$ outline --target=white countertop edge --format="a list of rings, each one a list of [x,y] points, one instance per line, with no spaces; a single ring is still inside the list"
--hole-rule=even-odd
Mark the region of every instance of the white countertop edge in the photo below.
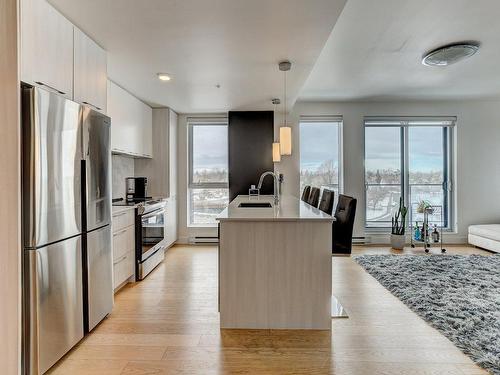
[[[266,202],[271,203],[274,207],[274,201],[273,196],[266,195],[257,197],[250,197],[246,195],[238,195],[218,216],[215,220],[219,222],[230,221],[263,222],[296,222],[301,221],[330,222],[334,222],[335,218],[327,214],[315,207],[309,205],[298,198],[293,196],[282,196],[280,200],[280,207],[278,211],[275,207],[269,208],[241,208],[237,206],[243,202]]]
[[[309,221],[313,221],[320,222],[318,221],[330,222],[334,223],[335,219],[334,217],[330,218],[263,218],[258,217],[254,218],[216,218],[215,220],[220,222],[229,221],[235,221],[258,222],[290,222]]]

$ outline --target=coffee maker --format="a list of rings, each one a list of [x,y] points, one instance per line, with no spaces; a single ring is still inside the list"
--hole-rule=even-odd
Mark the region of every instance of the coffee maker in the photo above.
[[[147,177],[127,177],[126,180],[126,198],[127,202],[132,202],[144,200],[148,198],[147,193]]]

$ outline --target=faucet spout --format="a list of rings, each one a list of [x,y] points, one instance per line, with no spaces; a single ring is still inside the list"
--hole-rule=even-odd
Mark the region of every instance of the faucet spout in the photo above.
[[[273,177],[274,185],[274,202],[276,206],[279,202],[279,188],[278,177],[274,172],[270,171],[263,172],[259,179],[258,187],[259,191],[261,189],[264,178],[269,175]]]

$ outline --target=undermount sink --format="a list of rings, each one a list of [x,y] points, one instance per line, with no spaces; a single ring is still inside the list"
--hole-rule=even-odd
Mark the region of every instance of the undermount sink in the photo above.
[[[272,207],[271,203],[267,202],[243,202],[238,205],[239,208],[272,208]]]

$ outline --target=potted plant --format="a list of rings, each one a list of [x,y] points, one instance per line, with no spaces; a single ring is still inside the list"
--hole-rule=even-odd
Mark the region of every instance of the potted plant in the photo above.
[[[417,213],[419,213],[424,214],[422,213],[433,214],[434,212],[434,210],[430,202],[425,200],[423,200],[419,202],[417,208]]]
[[[392,218],[391,243],[392,248],[400,250],[404,249],[405,241],[406,217],[407,213],[407,207],[404,206],[403,198],[400,196],[399,208],[395,215]]]

